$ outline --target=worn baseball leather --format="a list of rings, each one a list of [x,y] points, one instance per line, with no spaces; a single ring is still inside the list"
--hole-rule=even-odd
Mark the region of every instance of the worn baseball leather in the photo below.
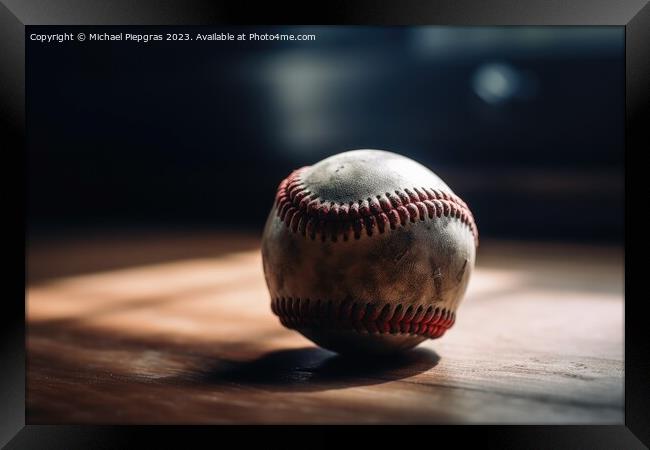
[[[284,207],[289,213],[282,219],[277,201],[270,213],[264,229],[262,245],[263,268],[274,311],[285,326],[295,329],[322,347],[341,353],[362,352],[382,353],[410,348],[429,338],[439,337],[453,324],[457,308],[464,295],[474,266],[477,234],[473,218],[467,207],[439,177],[422,165],[401,155],[379,150],[356,150],[335,155],[301,171],[293,179],[290,191],[282,184],[277,197],[286,203],[292,201],[296,207]],[[386,198],[392,199],[392,205],[400,205],[396,192],[404,198],[407,191],[415,203],[400,208],[401,222],[389,227],[381,210],[375,215],[387,225],[380,228],[375,220],[366,220],[362,233],[343,235],[344,223],[356,220],[350,215],[333,216],[331,208],[366,203],[381,196],[386,211]],[[425,189],[452,200],[428,202],[430,214],[423,214],[423,202]],[[307,223],[310,218],[323,233],[322,239],[309,233]],[[309,201],[317,206],[309,210]],[[307,199],[298,206],[302,197]],[[407,220],[404,211],[410,212]]]

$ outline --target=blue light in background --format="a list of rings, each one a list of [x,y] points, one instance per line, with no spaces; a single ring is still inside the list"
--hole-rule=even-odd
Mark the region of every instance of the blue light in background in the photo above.
[[[476,94],[487,103],[494,104],[502,103],[507,101],[516,93],[519,88],[520,80],[518,73],[509,66],[504,64],[487,64],[478,69],[473,78],[473,88]]]
[[[472,78],[472,86],[475,93],[488,104],[497,105],[505,103],[514,99],[529,99],[535,96],[537,89],[537,83],[535,77],[531,74],[517,69],[510,64],[502,63],[488,63],[479,67]]]

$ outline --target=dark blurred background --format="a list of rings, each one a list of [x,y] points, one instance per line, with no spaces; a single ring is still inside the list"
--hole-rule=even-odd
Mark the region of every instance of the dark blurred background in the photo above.
[[[314,33],[316,42],[97,42],[50,44],[27,41],[28,172],[28,226],[34,234],[115,227],[152,228],[235,228],[261,231],[279,181],[293,169],[348,149],[377,148],[402,153],[430,167],[471,205],[482,237],[623,242],[624,36],[623,27],[392,27],[260,27],[250,28],[73,27],[74,32],[247,32]],[[71,28],[29,27],[28,33],[70,32]]]

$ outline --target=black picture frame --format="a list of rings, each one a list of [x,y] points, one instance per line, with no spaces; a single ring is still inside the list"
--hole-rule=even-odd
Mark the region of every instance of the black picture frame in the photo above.
[[[74,0],[41,2],[33,0],[2,0],[0,6],[0,139],[4,163],[3,189],[4,223],[8,228],[4,235],[3,255],[9,266],[17,268],[18,275],[5,279],[5,296],[2,303],[0,351],[0,444],[12,448],[119,448],[149,444],[154,437],[158,442],[187,442],[191,439],[243,440],[290,431],[295,438],[306,433],[316,435],[291,439],[298,444],[304,439],[317,439],[319,443],[337,445],[337,432],[319,427],[290,428],[282,427],[257,427],[253,434],[248,427],[161,427],[49,426],[25,424],[25,268],[19,261],[25,261],[25,242],[15,237],[25,235],[25,180],[27,176],[25,160],[25,25],[255,25],[280,24],[326,25],[611,25],[625,27],[626,168],[625,247],[626,263],[625,288],[625,426],[529,426],[435,427],[436,439],[455,439],[460,446],[470,438],[497,448],[644,448],[650,444],[649,340],[645,332],[644,297],[632,295],[632,278],[639,284],[640,267],[630,264],[631,256],[643,254],[643,247],[632,252],[631,239],[641,224],[631,218],[631,205],[647,203],[647,193],[638,204],[632,201],[634,169],[631,158],[650,149],[648,105],[650,101],[650,5],[644,0],[607,1],[521,0],[476,1],[464,0],[424,1],[331,0],[319,3],[227,1],[213,2],[198,0],[128,1]],[[388,427],[375,427],[372,432],[374,439],[401,432]],[[431,437],[431,429],[417,429]]]

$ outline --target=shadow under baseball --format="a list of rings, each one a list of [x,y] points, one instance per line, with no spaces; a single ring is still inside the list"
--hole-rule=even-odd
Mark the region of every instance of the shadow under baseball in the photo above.
[[[270,352],[252,361],[221,363],[217,366],[203,373],[200,380],[207,383],[233,383],[252,386],[273,391],[318,391],[379,384],[406,378],[422,373],[436,366],[440,359],[439,354],[429,349],[419,347],[397,355],[377,357],[343,356],[315,347]]]

